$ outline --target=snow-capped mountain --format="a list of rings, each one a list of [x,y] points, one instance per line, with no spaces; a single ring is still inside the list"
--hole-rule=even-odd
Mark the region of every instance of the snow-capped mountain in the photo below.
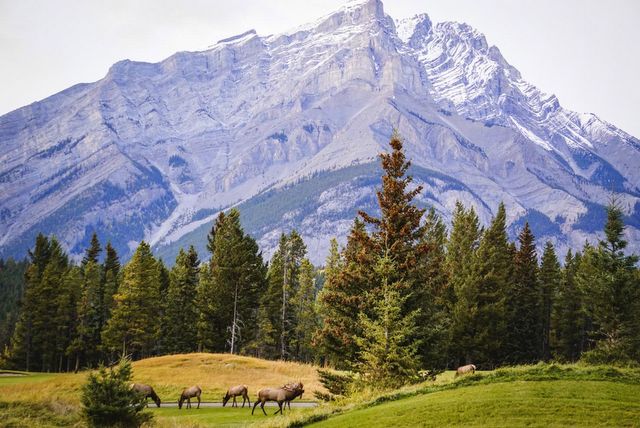
[[[433,206],[448,219],[457,199],[475,206],[484,222],[489,220],[501,199],[506,203],[513,233],[528,219],[540,242],[550,238],[562,248],[583,246],[585,239],[594,240],[604,221],[604,204],[614,194],[626,209],[633,250],[640,251],[640,141],[591,114],[580,114],[562,108],[555,96],[544,93],[526,81],[476,29],[454,22],[433,24],[425,14],[397,22],[385,14],[380,0],[354,1],[320,20],[283,34],[262,36],[252,30],[221,41],[203,52],[180,52],[159,63],[117,62],[99,82],[79,85],[0,117],[0,256],[23,256],[39,231],[58,236],[75,255],[82,251],[94,230],[126,257],[141,239],[149,240],[169,262],[179,245],[196,244],[202,251],[209,226],[219,210],[239,205],[246,230],[256,236],[267,253],[275,246],[279,234],[295,226],[304,234],[313,262],[322,263],[331,236],[345,237],[358,208],[375,210],[375,188],[379,183],[376,155],[386,147],[393,127],[403,134],[416,181],[426,187],[420,203]]]

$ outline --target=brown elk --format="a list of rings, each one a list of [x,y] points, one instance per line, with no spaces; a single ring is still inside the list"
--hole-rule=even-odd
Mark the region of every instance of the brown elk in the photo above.
[[[476,366],[472,364],[467,364],[469,365],[462,366],[457,368],[455,376],[456,377],[467,374],[471,374],[475,373],[476,367]]]
[[[234,398],[233,399],[232,407],[237,407],[236,396],[243,396],[243,402],[242,407],[244,407],[246,402],[248,402],[248,405],[251,406],[250,400],[248,394],[248,387],[245,385],[240,385],[229,388],[226,394],[223,398],[223,407],[226,405],[230,398]]]
[[[264,410],[264,406],[267,401],[277,401],[279,408],[274,414],[278,413],[282,414],[283,410],[283,404],[291,401],[299,396],[301,397],[304,392],[303,385],[302,383],[293,383],[280,388],[267,388],[263,389],[258,392],[258,399],[253,403],[252,416],[257,405],[260,404],[262,411],[266,416],[266,411]]]
[[[198,401],[197,409],[199,408],[201,401],[201,395],[202,391],[200,387],[196,385],[188,388],[184,388],[178,401],[178,406],[180,410],[184,401],[186,400],[187,404],[186,408],[191,408],[191,404],[190,399],[196,397]]]
[[[289,390],[295,390],[296,386],[296,385],[300,385],[302,388],[302,383],[298,382],[299,383],[287,383],[281,388]],[[290,404],[292,400],[287,400],[285,403],[289,410],[291,409]],[[302,396],[302,392],[300,395],[300,399]]]
[[[147,398],[151,398],[159,408],[161,405],[161,401],[159,397],[155,392],[153,388],[149,385],[136,383],[132,383],[130,386],[132,390],[139,394],[139,395],[144,396],[145,400],[149,400]],[[148,406],[148,401],[147,402],[147,408]]]

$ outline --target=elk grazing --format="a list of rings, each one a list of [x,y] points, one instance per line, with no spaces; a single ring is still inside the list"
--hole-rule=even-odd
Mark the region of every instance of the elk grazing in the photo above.
[[[239,385],[229,388],[226,394],[223,398],[223,407],[226,405],[230,398],[234,398],[233,399],[232,407],[238,407],[236,400],[236,396],[243,396],[243,403],[242,407],[244,408],[246,402],[248,402],[248,405],[251,406],[250,400],[248,394],[248,387],[245,385]]]
[[[476,367],[476,366],[472,364],[468,364],[457,368],[456,372],[455,377],[461,376],[467,374],[471,374],[475,373]]]
[[[267,388],[263,389],[258,392],[258,399],[253,403],[252,416],[257,405],[260,404],[262,411],[266,416],[266,411],[264,410],[264,406],[267,401],[277,401],[279,408],[274,414],[278,413],[282,414],[283,410],[283,404],[291,401],[300,395],[301,398],[304,391],[302,383],[295,383],[293,384],[289,384],[284,387],[278,388]]]
[[[200,387],[196,385],[188,388],[184,388],[178,401],[178,406],[180,410],[184,401],[186,400],[187,404],[186,408],[191,408],[191,404],[190,399],[196,397],[198,401],[197,409],[199,408],[201,401],[201,395],[202,391]]]
[[[145,400],[147,400],[147,408],[148,406],[148,398],[150,398],[156,403],[157,407],[161,407],[161,401],[159,397],[155,392],[153,388],[149,385],[136,383],[132,383],[130,386],[132,390],[139,394],[139,395],[144,396]]]

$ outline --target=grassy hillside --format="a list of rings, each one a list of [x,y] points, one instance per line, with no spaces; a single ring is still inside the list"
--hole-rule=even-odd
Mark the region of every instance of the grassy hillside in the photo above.
[[[252,402],[259,389],[269,386],[279,386],[290,381],[302,381],[306,387],[303,399],[313,400],[313,392],[322,388],[318,381],[315,366],[290,362],[270,361],[254,358],[222,354],[194,353],[150,358],[133,363],[134,381],[151,384],[164,402],[176,402],[183,387],[198,384],[203,390],[202,401],[220,401],[229,386],[240,384],[247,384]],[[0,426],[31,427],[84,426],[78,415],[81,385],[86,381],[88,372],[73,374],[15,373],[23,376],[0,376]],[[173,408],[154,408],[149,409],[155,414],[155,425],[162,427],[189,426],[244,426],[250,423],[260,423],[273,418],[265,418],[262,414],[252,417],[249,409],[207,408],[180,411]],[[304,409],[292,409],[292,413],[302,413]],[[269,414],[275,410],[269,408]]]
[[[564,381],[522,381],[473,386],[412,397],[346,413],[312,425],[316,427],[334,427],[365,426],[369,427],[460,426],[501,426],[505,427],[524,426],[638,426],[640,422],[640,386],[598,381]]]
[[[319,408],[309,414],[293,416],[289,420],[290,426],[306,424],[319,427],[353,427],[357,426],[378,427],[394,426],[401,427],[426,426],[585,426],[640,426],[640,370],[572,365],[540,365],[502,369],[453,380],[450,372],[433,384],[423,384],[392,393],[383,394],[372,398],[354,399],[332,408]]]
[[[260,388],[281,385],[289,381],[300,381],[304,383],[306,393],[303,398],[313,399],[313,392],[321,388],[317,378],[316,367],[310,365],[290,362],[270,361],[254,358],[222,354],[194,353],[151,358],[133,362],[134,381],[152,385],[163,401],[177,401],[182,388],[197,384],[203,389],[202,401],[221,401],[223,394],[230,385],[247,384],[252,399]],[[70,405],[78,405],[81,385],[86,381],[87,372],[75,374],[47,374],[33,373],[26,376],[10,377],[0,377],[0,401],[9,402],[45,402],[54,401]]]

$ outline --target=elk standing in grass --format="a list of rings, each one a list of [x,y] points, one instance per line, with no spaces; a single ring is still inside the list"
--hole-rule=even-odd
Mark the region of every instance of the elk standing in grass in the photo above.
[[[184,401],[186,400],[187,404],[186,408],[191,408],[191,404],[190,399],[196,397],[198,401],[197,409],[199,408],[201,401],[201,395],[202,391],[200,387],[196,385],[188,388],[185,388],[182,392],[180,397],[178,401],[178,406],[180,410]]]
[[[243,396],[243,403],[242,407],[244,407],[246,402],[248,402],[248,405],[251,406],[250,400],[248,394],[248,387],[245,385],[240,385],[229,388],[226,394],[223,398],[223,407],[226,405],[230,398],[234,398],[233,399],[232,407],[237,407],[236,396]]]
[[[149,400],[147,398],[151,398],[159,408],[161,405],[161,401],[159,397],[155,392],[153,388],[149,385],[136,383],[131,384],[131,389],[140,395],[144,396],[145,400]],[[147,402],[147,408],[148,406],[148,401]]]
[[[295,383],[293,384],[289,384],[284,387],[278,388],[267,388],[263,389],[258,392],[258,399],[253,403],[252,416],[257,405],[260,404],[262,411],[266,416],[266,411],[264,410],[264,406],[267,401],[277,401],[279,408],[274,414],[281,413],[283,412],[283,404],[291,401],[299,396],[301,397],[304,392],[303,385],[302,383]]]
[[[459,367],[456,371],[455,377],[456,377],[467,374],[474,374],[476,369],[476,366],[472,364],[470,364],[463,366]]]

